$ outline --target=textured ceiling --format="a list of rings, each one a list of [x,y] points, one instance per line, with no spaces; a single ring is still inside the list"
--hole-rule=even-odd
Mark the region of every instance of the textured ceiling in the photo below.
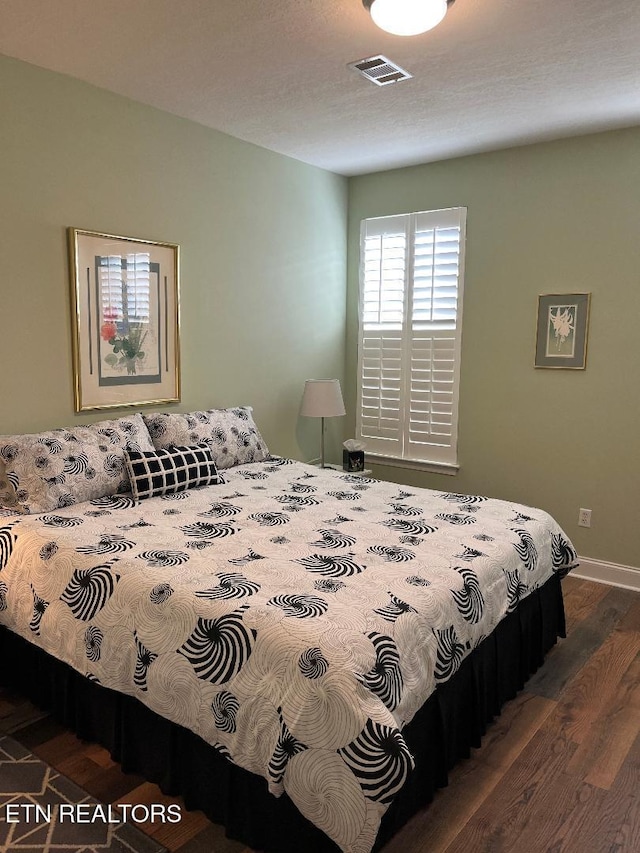
[[[338,173],[352,175],[565,136],[640,124],[640,2],[636,0],[457,0],[441,25],[429,33],[409,38],[386,35],[375,26],[358,0],[0,0],[0,53],[75,77],[273,150]],[[349,63],[380,52],[414,75],[412,80],[379,88],[347,67]]]

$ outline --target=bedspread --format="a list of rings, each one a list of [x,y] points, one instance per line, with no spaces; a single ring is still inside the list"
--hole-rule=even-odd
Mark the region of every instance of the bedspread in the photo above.
[[[530,591],[543,585],[553,572],[566,573],[577,561],[572,544],[557,523],[544,511],[488,498],[410,488],[276,458],[225,471],[226,483],[135,503],[129,495],[103,498],[44,515],[0,517],[0,622],[93,680],[138,699],[159,714],[197,733],[233,762],[265,778],[273,795],[285,790],[302,813],[348,853],[366,853],[372,848],[382,815],[411,771],[413,761],[401,730],[439,684],[456,672],[462,661]]]

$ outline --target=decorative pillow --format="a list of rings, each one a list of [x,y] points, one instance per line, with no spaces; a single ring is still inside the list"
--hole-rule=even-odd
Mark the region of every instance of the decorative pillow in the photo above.
[[[127,451],[125,455],[133,496],[138,501],[146,498],[160,496],[202,486],[225,483],[219,475],[212,457],[210,447],[206,442],[195,447],[180,446],[152,451]]]
[[[195,411],[187,414],[157,413],[143,416],[154,444],[159,449],[175,445],[192,445],[207,441],[211,446],[212,455],[218,470],[238,465],[262,461],[269,457],[269,451],[253,420],[251,407],[237,407],[225,409],[212,409],[205,411]]]
[[[0,457],[0,509],[4,509],[7,508],[19,513],[24,511],[17,505],[15,492],[11,484],[7,478],[4,463]]]
[[[0,436],[0,458],[4,464],[7,478],[13,489],[17,506],[24,512],[39,513],[130,490],[124,455],[125,450],[153,450],[153,444],[140,413],[131,416],[68,429],[58,429],[36,434]]]

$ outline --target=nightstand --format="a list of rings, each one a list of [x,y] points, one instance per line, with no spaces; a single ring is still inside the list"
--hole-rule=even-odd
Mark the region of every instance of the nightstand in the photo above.
[[[372,469],[364,469],[356,471],[345,471],[340,465],[334,464],[326,464],[324,469],[328,469],[336,471],[346,475],[361,476],[370,476],[372,473]],[[320,465],[316,463],[315,467],[320,467]]]

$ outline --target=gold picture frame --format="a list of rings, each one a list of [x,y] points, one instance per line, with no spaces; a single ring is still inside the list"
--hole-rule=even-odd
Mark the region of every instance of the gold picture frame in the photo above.
[[[591,293],[565,293],[563,294],[543,294],[538,297],[538,307],[535,360],[535,368],[578,369],[585,369],[586,365],[588,331]]]
[[[179,245],[70,228],[68,232],[72,305],[74,392],[76,411],[107,409],[176,402],[180,401],[180,362]]]

